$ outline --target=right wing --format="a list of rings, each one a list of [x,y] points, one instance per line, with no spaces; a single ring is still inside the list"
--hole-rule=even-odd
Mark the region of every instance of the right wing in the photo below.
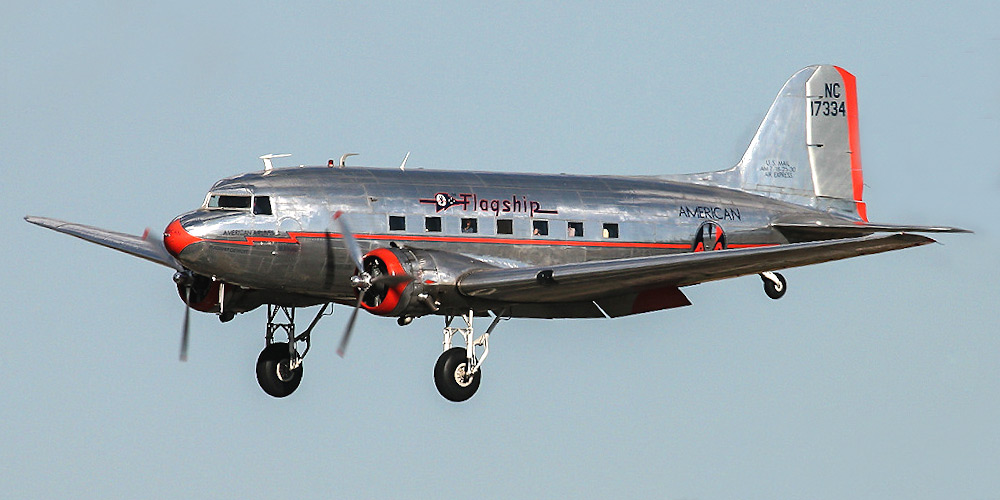
[[[90,226],[68,222],[50,218],[33,216],[26,216],[25,220],[30,223],[71,235],[96,244],[148,260],[180,271],[184,269],[167,250],[159,239],[133,235],[110,231]]]
[[[801,266],[929,244],[936,241],[917,234],[900,233],[780,245],[776,246],[688,253],[509,269],[484,269],[471,271],[458,280],[457,287],[462,294],[482,299],[518,303],[583,301],[615,296],[661,287],[679,287],[705,282]]]

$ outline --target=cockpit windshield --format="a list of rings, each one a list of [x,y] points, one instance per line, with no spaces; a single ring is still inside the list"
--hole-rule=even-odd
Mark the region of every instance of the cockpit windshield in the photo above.
[[[209,198],[206,208],[215,209],[249,210],[251,207],[251,196],[247,195],[232,195],[212,194]]]
[[[270,197],[266,195],[257,195],[250,189],[243,187],[227,187],[210,190],[206,197],[202,209],[219,210],[231,212],[250,212],[254,215],[273,215]]]

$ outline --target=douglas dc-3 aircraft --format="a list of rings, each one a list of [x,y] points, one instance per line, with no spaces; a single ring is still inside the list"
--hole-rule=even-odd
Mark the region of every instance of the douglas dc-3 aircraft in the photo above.
[[[820,65],[799,70],[784,84],[744,154],[733,168],[707,173],[666,176],[588,176],[424,170],[399,168],[362,168],[338,166],[271,168],[271,155],[264,156],[265,170],[221,179],[210,190],[199,208],[175,218],[165,229],[162,239],[131,235],[30,215],[26,221],[176,269],[173,279],[186,305],[180,356],[186,357],[189,309],[217,314],[222,321],[267,304],[265,346],[257,361],[257,379],[266,394],[285,397],[299,386],[314,327],[333,303],[354,307],[337,351],[343,356],[358,310],[396,318],[400,326],[426,314],[444,317],[443,350],[433,371],[437,390],[450,401],[465,401],[478,390],[493,328],[505,318],[612,318],[690,305],[681,288],[715,280],[759,273],[768,297],[781,298],[787,283],[778,270],[928,244],[935,240],[912,232],[967,232],[956,228],[869,223],[863,200],[855,76],[836,66]],[[321,306],[304,332],[295,330],[295,308]],[[476,318],[493,318],[478,338],[472,325]]]

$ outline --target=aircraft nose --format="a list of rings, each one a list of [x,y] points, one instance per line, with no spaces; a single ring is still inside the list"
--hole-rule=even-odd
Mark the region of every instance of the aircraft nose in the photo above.
[[[199,241],[199,238],[193,236],[184,229],[179,218],[172,221],[165,229],[163,235],[163,241],[165,246],[169,253],[175,257],[179,258],[180,254],[186,247],[195,242]]]

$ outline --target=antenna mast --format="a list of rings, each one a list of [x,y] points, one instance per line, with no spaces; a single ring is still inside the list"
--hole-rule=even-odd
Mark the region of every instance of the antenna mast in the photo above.
[[[267,154],[259,157],[263,161],[265,173],[269,173],[273,168],[271,160],[275,158],[279,158],[288,157],[292,154]]]

